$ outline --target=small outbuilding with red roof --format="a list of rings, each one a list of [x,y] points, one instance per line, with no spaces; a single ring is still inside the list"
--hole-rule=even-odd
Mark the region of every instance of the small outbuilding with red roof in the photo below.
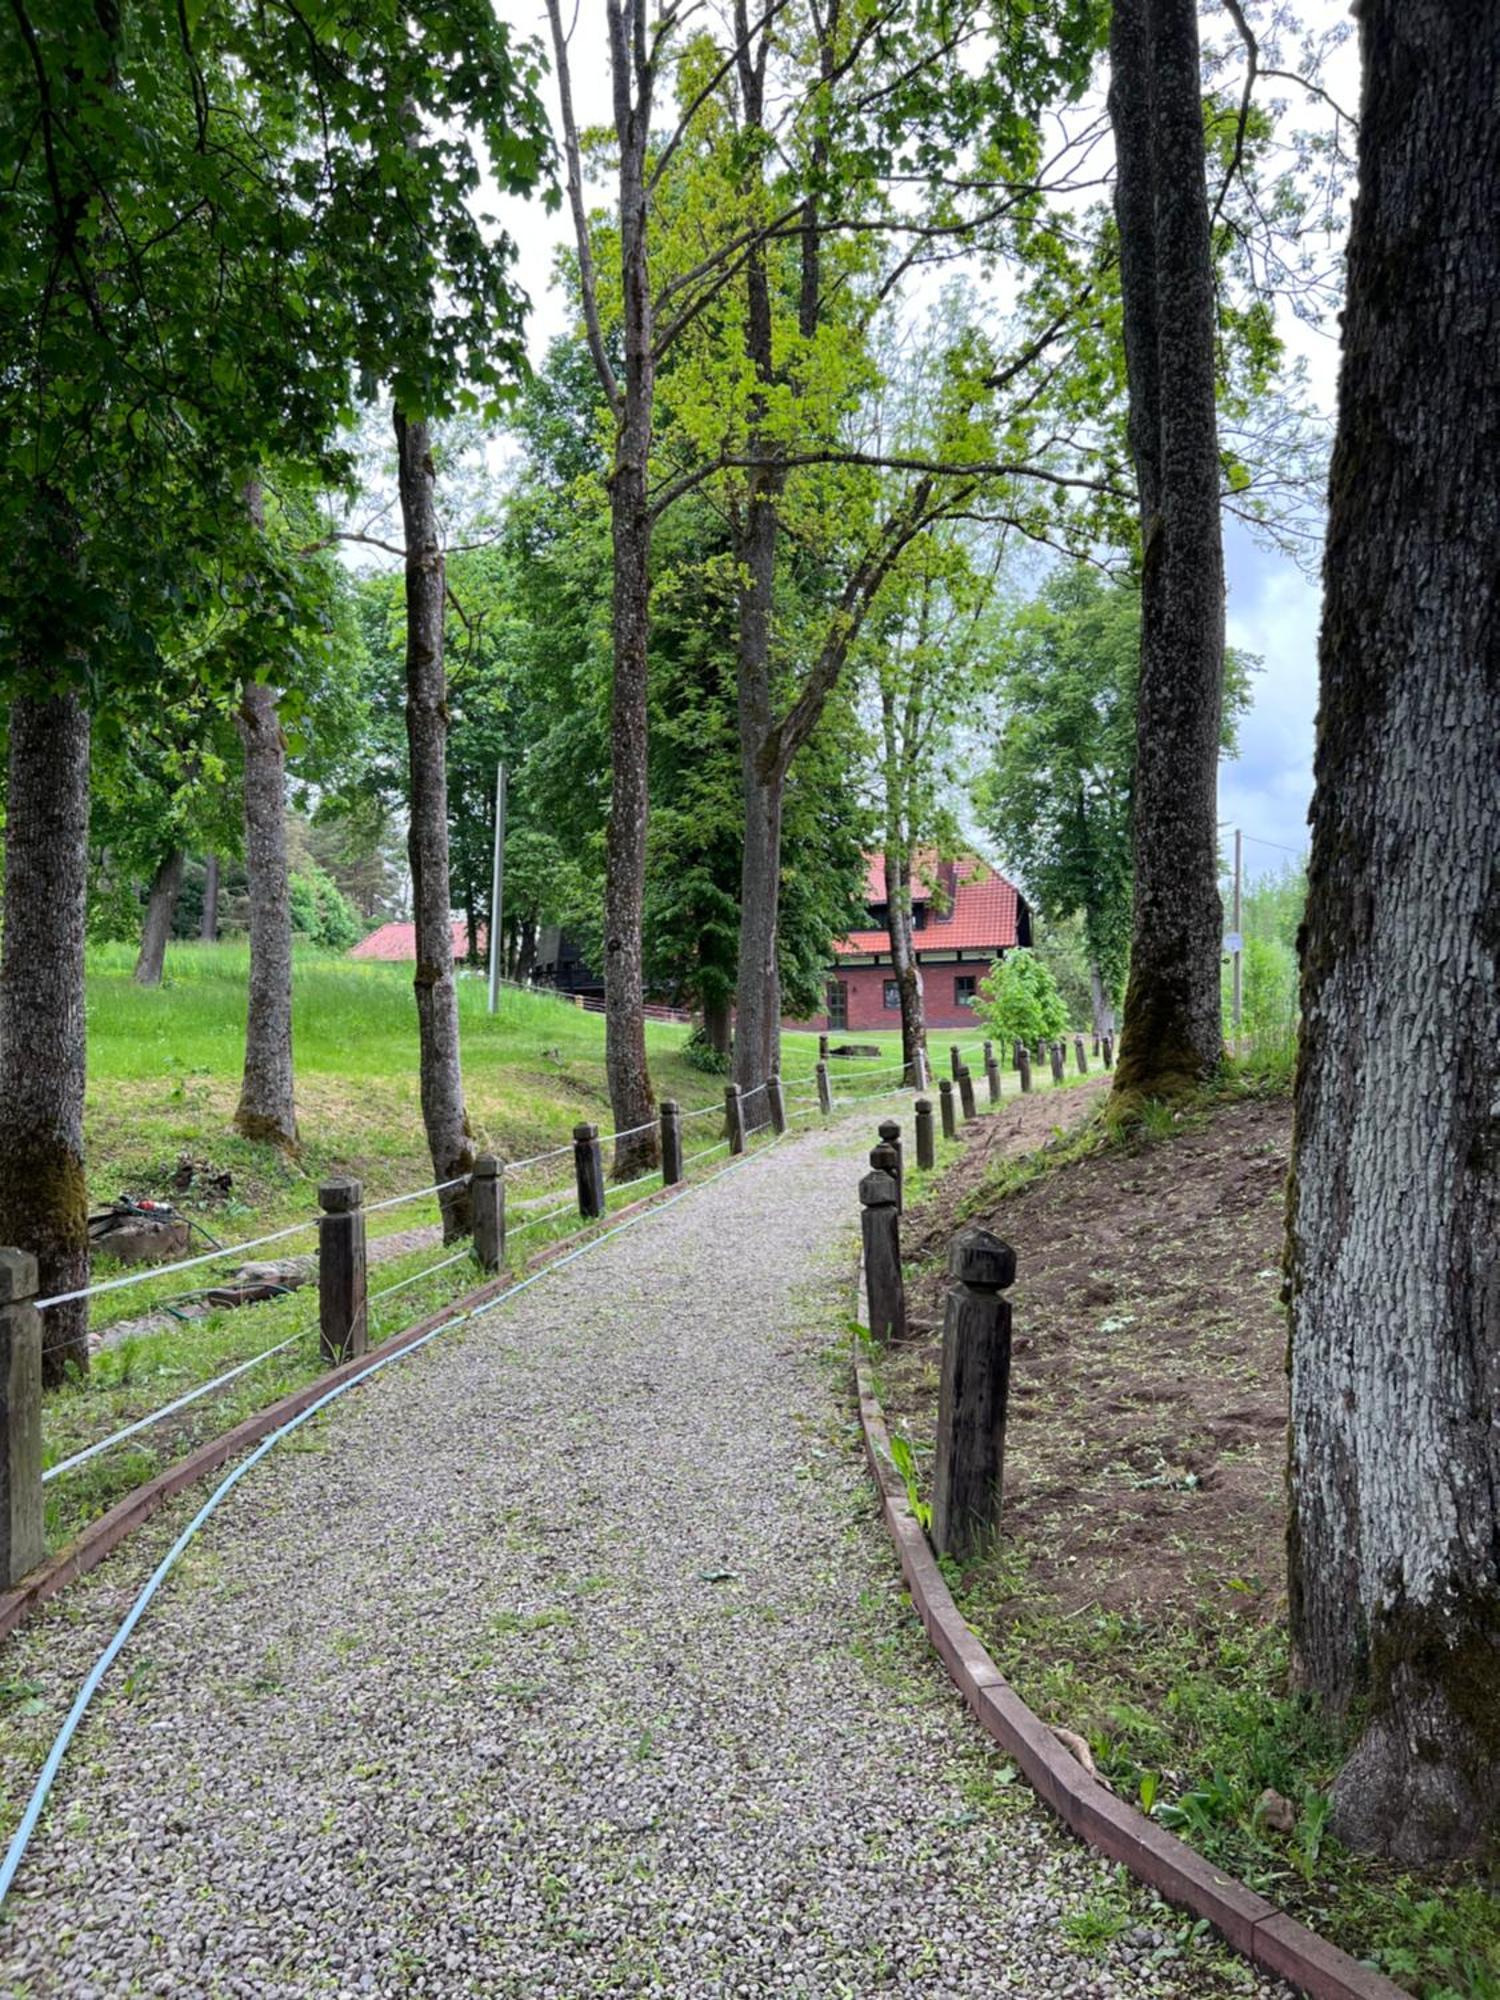
[[[922,975],[925,1019],[931,1028],[969,1026],[977,987],[991,965],[1009,950],[1032,944],[1031,909],[1017,887],[976,855],[966,854],[949,861],[925,852],[916,859],[912,880],[913,944]],[[900,1027],[900,1008],[888,933],[884,856],[868,858],[865,900],[870,927],[853,932],[835,946],[836,963],[828,979],[826,1012],[806,1025],[833,1032],[864,1031]]]

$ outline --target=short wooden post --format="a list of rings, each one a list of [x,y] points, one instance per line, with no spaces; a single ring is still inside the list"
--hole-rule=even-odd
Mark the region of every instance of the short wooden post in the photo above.
[[[367,1352],[368,1344],[365,1217],[362,1205],[362,1188],[359,1180],[339,1178],[322,1183],[317,1191],[320,1210],[318,1237],[320,1352],[325,1365],[331,1367]]]
[[[0,1572],[6,1586],[14,1585],[45,1557],[41,1430],[42,1318],[34,1303],[38,1289],[38,1267],[34,1254],[17,1249],[0,1249],[0,1420]]]
[[[930,1086],[927,1052],[924,1045],[918,1045],[915,1057],[914,1087],[920,1091],[926,1091]]]
[[[475,1160],[471,1181],[474,1251],[480,1267],[487,1272],[497,1272],[503,1265],[505,1254],[505,1187],[503,1162],[493,1155],[481,1155]]]
[[[1032,1075],[1030,1053],[1024,1046],[1017,1044],[1017,1067],[1020,1078],[1020,1087],[1023,1094],[1029,1094],[1032,1089]]]
[[[898,1214],[904,1213],[904,1152],[899,1121],[888,1119],[879,1124],[878,1133],[881,1144],[891,1150],[895,1159],[894,1174],[896,1189]]]
[[[899,1244],[899,1223],[894,1157],[888,1147],[879,1146],[871,1153],[871,1170],[860,1182],[865,1281],[870,1331],[877,1341],[902,1340],[906,1332],[906,1314]]]
[[[833,1108],[828,1066],[826,1061],[820,1061],[816,1068],[816,1081],[818,1100],[821,1113],[825,1117],[830,1116]]]
[[[942,1130],[945,1139],[954,1140],[957,1136],[957,1128],[954,1105],[953,1082],[945,1077],[939,1084]]]
[[[1023,1065],[1023,1059],[1027,1054],[1021,1042],[1018,1040],[1013,1043],[1012,1058],[1012,1066],[1019,1074]]]
[[[985,1069],[990,1103],[995,1104],[1001,1100],[1001,1076],[999,1064],[992,1051],[986,1057]]]
[[[959,1045],[950,1044],[950,1073],[953,1080],[957,1082],[962,1064],[962,1060]]]
[[[915,1127],[917,1164],[919,1169],[930,1170],[935,1166],[935,1140],[933,1108],[930,1098],[922,1097],[917,1100],[915,1106]]]
[[[994,1060],[994,1047],[992,1039],[985,1039],[982,1044],[982,1053],[983,1065],[987,1069]]]
[[[973,1122],[977,1117],[977,1109],[972,1074],[967,1065],[960,1065],[958,1080],[963,1116],[966,1122]]]
[[[963,1561],[984,1552],[998,1527],[1002,1503],[1005,1435],[1011,1352],[1012,1306],[1001,1294],[1015,1279],[1016,1253],[992,1232],[976,1229],[959,1234],[949,1253],[951,1284],[946,1304],[933,1485],[932,1538],[937,1551]]]
[[[596,1124],[579,1122],[573,1129],[576,1186],[580,1218],[587,1220],[603,1217],[606,1209],[602,1153]]]
[[[1101,1050],[1101,1036],[1096,1028],[1092,1034],[1091,1047],[1091,1054],[1095,1057],[1099,1057]]]
[[[725,1126],[731,1156],[743,1154],[745,1146],[744,1115],[743,1103],[739,1086],[732,1083],[725,1086],[724,1094],[725,1108]]]
[[[1061,1085],[1064,1079],[1065,1067],[1064,1045],[1060,1039],[1052,1043],[1050,1049],[1050,1061],[1054,1084]]]
[[[773,1072],[768,1080],[766,1093],[771,1122],[774,1134],[779,1136],[785,1132],[787,1128],[783,1086],[779,1074]]]
[[[1102,1039],[1102,1058],[1104,1069],[1109,1070],[1113,1068],[1114,1046],[1114,1039],[1112,1034],[1106,1034]]]
[[[1076,1034],[1074,1038],[1075,1058],[1078,1071],[1080,1075],[1087,1075],[1089,1071],[1088,1059],[1084,1044],[1084,1037],[1080,1034]]]
[[[683,1149],[681,1111],[676,1099],[663,1099],[660,1104],[660,1146],[664,1187],[679,1184],[683,1178]]]
[[[825,1033],[820,1033],[818,1039],[818,1055],[820,1061],[827,1061],[829,1054],[829,1036]]]

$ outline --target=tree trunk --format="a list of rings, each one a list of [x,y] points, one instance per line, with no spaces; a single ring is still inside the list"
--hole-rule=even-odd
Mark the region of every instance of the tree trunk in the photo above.
[[[903,1057],[914,1082],[916,1075],[917,1054],[926,1048],[923,984],[913,940],[910,855],[907,849],[887,841],[884,858],[887,898],[887,927],[900,1005]]]
[[[0,951],[0,1242],[35,1252],[43,1296],[81,1287],[89,1276],[83,1137],[86,1050],[84,953],[89,807],[90,717],[76,693],[43,698],[19,697],[11,704],[5,856],[4,923]],[[70,1364],[88,1372],[87,1301],[50,1309],[44,1317],[43,1382],[51,1387],[64,1379]]]
[[[292,932],[285,818],[285,741],[279,720],[276,691],[261,682],[250,682],[243,687],[237,721],[244,752],[245,861],[248,893],[250,965],[243,1083],[234,1123],[243,1136],[293,1150],[297,1147],[292,1040]]]
[[[1197,16],[1194,0],[1116,0],[1112,11],[1110,108],[1118,161],[1116,197],[1132,447],[1139,486],[1142,544],[1142,633],[1133,811],[1135,880],[1131,963],[1115,1089],[1121,1097],[1171,1096],[1212,1073],[1221,1059],[1219,972],[1222,914],[1217,885],[1216,787],[1222,704],[1224,609],[1215,392],[1215,312],[1203,135]]]
[[[781,1011],[778,944],[782,814],[785,774],[779,757],[766,755],[772,722],[770,673],[771,599],[778,523],[774,496],[756,485],[735,543],[740,575],[737,640],[737,685],[744,829],[734,1042],[734,1076],[744,1094],[756,1090],[779,1065]],[[746,1100],[746,1116],[753,1127],[768,1121],[769,1113],[763,1093]]]
[[[409,864],[412,882],[416,964],[414,982],[419,1028],[420,1091],[424,1124],[436,1182],[443,1183],[470,1173],[475,1156],[463,1095],[457,994],[453,955],[446,766],[447,707],[444,661],[445,571],[434,500],[435,475],[427,423],[407,420],[398,411],[395,418],[399,490],[405,535],[406,663],[406,717],[410,778]],[[472,1205],[466,1181],[440,1194],[445,1242],[470,1233]]]
[[[204,866],[205,870],[200,930],[200,941],[211,943],[218,939],[218,911],[220,884],[220,864],[217,855],[208,855],[205,860]]]
[[[1347,1842],[1413,1863],[1461,1853],[1500,1821],[1500,1143],[1500,1000],[1495,968],[1500,929],[1500,523],[1494,489],[1500,403],[1500,19],[1490,7],[1364,0],[1360,18],[1365,77],[1326,559],[1314,827],[1302,952],[1302,1024],[1290,1230],[1293,1631],[1304,1675],[1336,1707],[1363,1696],[1367,1727],[1333,1791],[1334,1827]]]
[[[158,986],[162,980],[165,955],[181,884],[185,856],[181,849],[174,849],[161,859],[155,872],[149,894],[134,977],[137,983],[147,986]]]
[[[538,927],[534,918],[528,917],[520,920],[519,943],[516,966],[516,976],[518,983],[524,985],[530,982],[535,964],[538,936]]]
[[[732,1009],[727,995],[722,995],[711,1001],[705,1000],[702,1007],[704,1040],[714,1052],[727,1059],[731,1054],[733,1042]]]
[[[1113,1036],[1115,1030],[1114,1007],[1109,987],[1097,962],[1091,960],[1088,967],[1094,1035],[1101,1037],[1108,1035]]]

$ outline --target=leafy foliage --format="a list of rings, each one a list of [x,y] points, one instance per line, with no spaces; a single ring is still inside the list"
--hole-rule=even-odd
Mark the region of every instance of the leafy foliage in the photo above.
[[[1020,947],[1009,952],[992,966],[978,988],[978,1010],[990,1034],[1005,1045],[1018,1041],[1028,1046],[1063,1035],[1069,1026],[1068,1013],[1051,972],[1034,952]]]

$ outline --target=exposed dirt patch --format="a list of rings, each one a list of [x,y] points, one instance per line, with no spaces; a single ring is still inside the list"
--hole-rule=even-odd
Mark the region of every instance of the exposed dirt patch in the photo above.
[[[1290,1111],[1282,1101],[1228,1107],[1166,1143],[1092,1153],[995,1202],[983,1199],[984,1183],[1023,1136],[1002,1119],[945,1180],[909,1235],[912,1313],[931,1333],[881,1364],[887,1414],[922,1453],[933,1435],[948,1244],[965,1221],[991,1227],[1017,1249],[1011,1413],[1007,1443],[1005,1538],[1028,1563],[1013,1613],[1040,1599],[1066,1614],[1088,1608],[1161,1617],[1229,1590],[1264,1617],[1284,1614],[1285,1321],[1279,1301],[1283,1195],[1290,1143]]]

